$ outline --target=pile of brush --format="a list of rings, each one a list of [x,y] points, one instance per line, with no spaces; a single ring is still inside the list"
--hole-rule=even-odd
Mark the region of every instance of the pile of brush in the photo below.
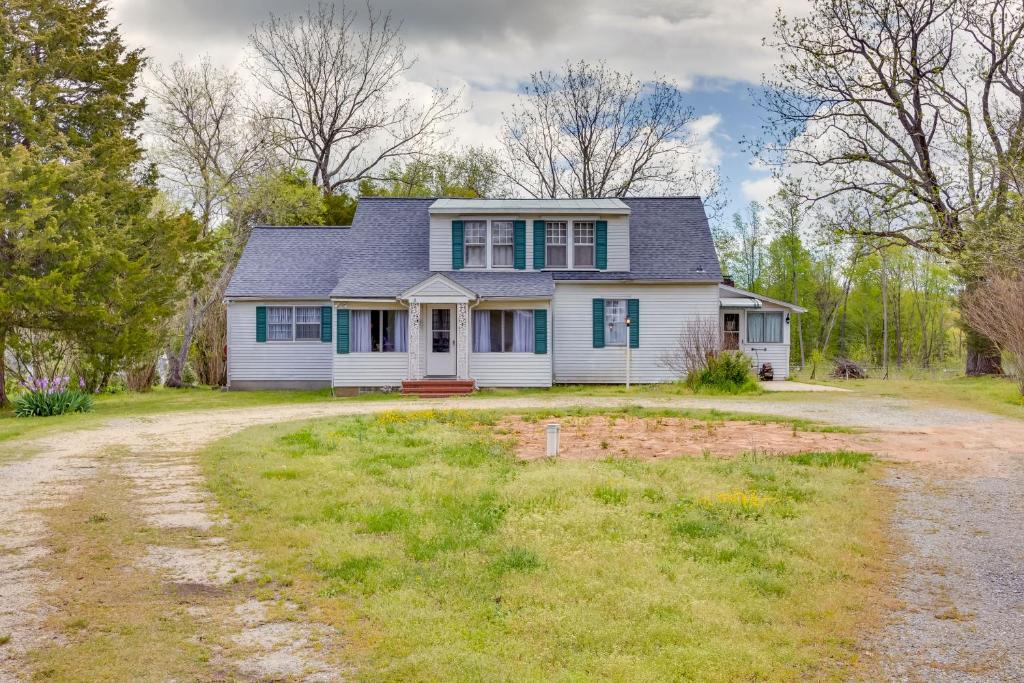
[[[841,358],[835,360],[832,372],[831,377],[839,379],[867,379],[867,371],[859,364],[849,359]]]

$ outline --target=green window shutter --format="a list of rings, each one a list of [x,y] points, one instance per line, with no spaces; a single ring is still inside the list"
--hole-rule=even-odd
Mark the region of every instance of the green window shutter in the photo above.
[[[521,220],[513,220],[514,256],[514,269],[519,270],[525,270],[526,266],[526,232],[525,221]]]
[[[607,243],[607,221],[599,221],[596,222],[595,239],[595,247],[596,253],[595,260],[596,268],[600,270],[607,269],[608,246]]]
[[[545,221],[536,219],[533,223],[533,266],[534,270],[543,270],[545,266]]]
[[[627,314],[630,320],[631,324],[629,331],[629,344],[630,348],[639,348],[640,324],[639,316],[640,310],[639,299],[629,299],[627,302]]]
[[[458,270],[464,268],[464,223],[460,220],[454,220],[452,223],[452,270]]]
[[[332,306],[321,306],[321,341],[327,343],[332,342]]]
[[[603,348],[605,344],[604,313],[605,307],[605,302],[603,298],[595,298],[592,303],[593,307],[593,348]]]
[[[346,309],[339,309],[337,313],[337,354],[349,354],[349,327],[350,311]]]
[[[547,309],[536,309],[534,312],[535,334],[535,354],[547,354]]]
[[[267,312],[265,306],[256,306],[256,341],[262,343],[267,342]]]

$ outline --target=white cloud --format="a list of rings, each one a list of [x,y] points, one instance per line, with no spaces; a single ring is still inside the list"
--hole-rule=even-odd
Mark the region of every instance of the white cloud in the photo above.
[[[756,201],[764,203],[779,190],[779,181],[773,177],[768,176],[752,180],[746,180],[741,183],[741,188],[744,199],[748,201]]]

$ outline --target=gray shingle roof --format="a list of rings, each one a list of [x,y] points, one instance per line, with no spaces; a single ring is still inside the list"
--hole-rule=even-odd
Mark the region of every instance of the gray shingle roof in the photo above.
[[[300,227],[290,228],[256,227],[252,232],[225,293],[226,297],[305,298],[327,299],[338,280],[338,261],[349,229],[340,227]]]
[[[394,296],[429,277],[429,208],[435,199],[362,198],[359,203],[351,228],[286,228],[264,227],[254,229],[226,292],[227,297],[306,298],[326,299],[332,295],[365,298]],[[632,198],[621,200],[631,209],[630,273],[559,272],[446,272],[456,282],[484,297],[526,296],[551,297],[554,281],[579,280],[690,280],[719,281],[722,276],[701,199],[695,197],[659,198]]]
[[[578,213],[629,214],[629,207],[618,198],[565,199],[479,199],[443,198],[435,201],[430,208],[431,213],[481,214],[490,213]]]
[[[622,201],[631,208],[630,223],[630,273],[555,271],[554,280],[688,280],[721,281],[721,273],[719,263],[702,201],[697,197],[657,197],[653,198],[626,198]]]
[[[447,277],[480,296],[487,298],[530,297],[547,298],[553,295],[554,285],[549,272],[460,272],[444,272]],[[414,270],[391,272],[359,269],[348,272],[341,277],[332,294],[335,297],[369,298],[390,297],[407,290],[435,274],[426,270]]]

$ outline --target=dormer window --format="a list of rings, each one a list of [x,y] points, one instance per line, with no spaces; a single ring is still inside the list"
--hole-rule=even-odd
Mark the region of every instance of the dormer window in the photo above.
[[[595,224],[592,222],[573,222],[573,267],[590,269],[595,267]]]
[[[514,255],[514,237],[513,222],[509,220],[491,221],[491,266],[497,268],[513,267]]]
[[[548,221],[546,224],[545,251],[545,265],[550,268],[564,268],[568,266],[567,255],[567,223],[564,221]]]
[[[465,253],[465,266],[473,268],[486,268],[487,221],[466,221],[464,225],[465,233],[464,243]]]

